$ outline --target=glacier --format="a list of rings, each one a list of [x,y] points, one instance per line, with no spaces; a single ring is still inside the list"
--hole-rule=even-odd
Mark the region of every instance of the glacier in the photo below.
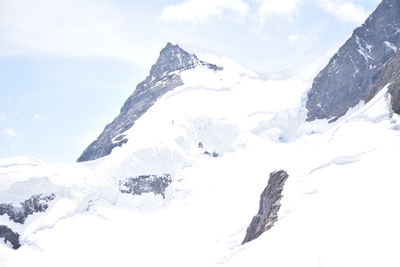
[[[397,160],[400,153],[399,80],[398,24],[399,0],[383,0],[377,9],[336,53],[329,52],[299,69],[277,73],[260,73],[247,69],[229,58],[170,43],[162,50],[148,77],[139,85],[125,103],[119,115],[82,154],[77,163],[47,163],[29,156],[0,159],[0,267],[101,266],[272,266],[276,267],[399,266],[398,248],[400,217],[398,206],[400,199]]]
[[[55,199],[49,203],[48,210],[29,215],[24,224],[14,223],[5,215],[0,216],[0,224],[19,233],[21,246],[18,250],[12,250],[9,242],[0,246],[0,266],[131,266],[215,266],[396,266],[400,265],[396,245],[400,237],[400,217],[397,211],[397,204],[400,200],[396,161],[400,151],[398,115],[391,112],[387,85],[367,104],[361,102],[332,124],[325,120],[306,122],[305,96],[311,84],[310,76],[303,73],[317,73],[319,66],[312,70],[306,69],[283,79],[271,79],[242,67],[228,58],[214,55],[198,55],[203,59],[224,68],[217,72],[200,65],[180,73],[183,84],[165,94],[124,133],[128,140],[138,140],[113,149],[110,155],[92,161],[69,164],[48,164],[32,158],[0,159],[0,203],[11,203],[16,206],[32,196],[42,194],[55,194]],[[257,214],[260,193],[267,185],[270,173],[282,169],[290,174],[283,189],[278,218],[273,227],[255,240],[241,245],[251,218]],[[122,193],[120,184],[128,178],[149,175],[159,176],[169,174],[172,180],[162,195],[149,190],[140,195]],[[218,153],[218,157],[210,157],[205,152]]]

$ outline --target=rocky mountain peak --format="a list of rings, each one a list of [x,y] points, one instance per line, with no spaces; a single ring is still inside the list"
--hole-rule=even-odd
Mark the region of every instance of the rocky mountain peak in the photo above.
[[[314,80],[311,90],[308,93],[306,107],[308,111],[307,120],[310,121],[317,119],[328,119],[332,121],[342,116],[347,112],[349,108],[356,106],[361,101],[368,102],[377,93],[376,88],[370,86],[374,77],[395,54],[400,46],[400,0],[383,0],[377,8],[368,18],[363,25],[355,30],[352,35],[333,57],[328,64],[318,75]]]
[[[200,60],[198,59],[196,55],[189,53],[182,49],[179,45],[168,42],[166,46],[162,49],[156,63],[152,67],[150,71],[150,75],[156,77],[160,77],[167,73],[182,70],[189,69],[201,64]]]
[[[134,124],[136,120],[140,118],[154,103],[166,93],[184,84],[179,74],[183,71],[189,70],[199,66],[205,67],[215,71],[222,70],[222,68],[216,65],[208,63],[199,59],[195,54],[191,54],[176,44],[169,43],[160,51],[160,55],[156,62],[151,68],[150,73],[145,80],[138,84],[134,92],[127,100],[122,107],[119,115],[109,124],[105,128],[98,138],[93,142],[88,147],[77,160],[79,162],[92,160],[100,158],[110,154],[115,147],[121,146],[128,141],[124,132],[131,128]]]

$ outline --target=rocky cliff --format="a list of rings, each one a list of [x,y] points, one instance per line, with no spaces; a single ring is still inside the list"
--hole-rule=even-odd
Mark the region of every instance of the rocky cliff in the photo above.
[[[124,144],[128,141],[123,133],[132,127],[137,119],[138,119],[161,97],[166,93],[184,84],[183,83],[179,74],[183,71],[195,68],[201,66],[217,71],[222,69],[214,64],[210,64],[198,59],[196,55],[188,53],[178,45],[168,43],[161,51],[158,60],[152,67],[149,75],[145,80],[138,84],[135,91],[126,101],[120,111],[120,114],[109,124],[105,128],[96,140],[90,144],[78,159],[78,162],[88,161],[100,158],[110,154],[113,149]]]
[[[377,91],[383,88],[388,84],[388,90],[391,96],[391,107],[393,112],[400,114],[400,52],[396,52],[398,53],[375,75],[374,75],[370,90],[373,91]]]
[[[355,30],[350,38],[339,50],[333,57],[328,64],[318,75],[314,80],[312,87],[308,94],[306,105],[308,111],[307,118],[308,121],[319,119],[328,119],[332,121],[342,116],[347,112],[349,108],[356,106],[361,101],[368,102],[377,92],[380,89],[372,85],[374,77],[396,53],[400,43],[400,0],[383,0],[377,8],[368,18],[363,25]]]
[[[247,232],[242,244],[249,242],[257,238],[266,231],[273,227],[274,223],[278,220],[278,212],[280,208],[280,201],[282,197],[282,193],[284,185],[286,181],[289,176],[285,171],[281,170],[276,172],[271,173],[270,176],[267,187],[265,188],[260,197],[259,210],[256,216],[254,216],[248,228],[247,227]]]

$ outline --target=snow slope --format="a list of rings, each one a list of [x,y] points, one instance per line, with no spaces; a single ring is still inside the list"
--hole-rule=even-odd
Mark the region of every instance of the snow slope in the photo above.
[[[114,149],[111,155],[95,161],[75,164],[31,164],[23,159],[12,165],[13,160],[0,160],[0,203],[9,202],[17,204],[33,194],[56,193],[56,198],[46,212],[31,215],[25,225],[10,223],[5,215],[0,216],[0,224],[6,224],[20,232],[22,247],[16,251],[0,244],[0,266],[156,266],[210,266],[215,265],[240,266],[400,266],[400,260],[395,253],[400,235],[397,205],[400,201],[396,164],[400,149],[398,118],[390,114],[386,88],[366,105],[361,103],[332,125],[324,121],[306,123],[303,97],[311,82],[300,74],[285,80],[267,80],[225,58],[215,58],[206,60],[225,67],[223,71],[216,72],[200,67],[181,73],[184,85],[168,93],[144,114],[126,134],[129,141],[121,148]],[[289,176],[284,189],[279,219],[273,228],[248,244],[241,246],[248,225],[258,209],[259,196],[267,184],[269,173],[281,169],[287,170]],[[119,181],[124,178],[152,174],[170,174],[173,180],[166,193],[166,198],[150,193],[139,195],[122,194],[119,190]],[[218,157],[208,156],[205,152],[218,153]]]

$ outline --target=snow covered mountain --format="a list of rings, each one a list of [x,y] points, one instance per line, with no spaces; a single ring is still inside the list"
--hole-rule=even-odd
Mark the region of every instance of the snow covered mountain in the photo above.
[[[324,88],[321,78],[341,81],[341,73],[348,67],[342,59],[359,53],[360,47],[347,45],[358,41],[354,34],[313,81],[307,78],[311,70],[315,77],[322,66],[315,69],[301,69],[294,75],[280,79],[272,79],[244,68],[228,58],[209,54],[195,55],[187,52],[179,45],[167,44],[146,80],[140,84],[124,105],[120,114],[84,152],[76,164],[47,164],[32,158],[0,159],[0,241],[0,266],[14,267],[19,266],[161,266],[306,266],[399,266],[398,248],[400,215],[397,211],[400,202],[397,160],[400,154],[400,129],[398,80],[400,76],[399,53],[384,48],[386,39],[374,39],[375,54],[368,60],[382,64],[372,75],[370,68],[360,68],[353,78],[365,81],[371,96],[363,99],[364,93],[353,95],[333,82]],[[381,37],[385,27],[374,27],[400,11],[399,2],[384,0],[359,31]],[[335,60],[344,64],[332,74],[331,69]],[[322,107],[337,108],[329,113],[320,113]],[[353,84],[353,80],[343,77],[343,83]]]
[[[196,55],[190,54],[177,45],[169,43],[161,50],[160,55],[156,63],[152,66],[149,76],[142,82],[138,84],[136,89],[133,94],[129,97],[122,107],[119,115],[109,124],[105,128],[98,138],[92,143],[88,147],[79,158],[77,162],[92,160],[100,158],[110,154],[113,148],[121,146],[128,141],[123,133],[132,127],[136,120],[142,116],[156,101],[166,93],[183,84],[179,74],[183,71],[194,68],[198,66],[204,66],[215,71],[221,70],[221,68],[215,65],[207,63],[198,59]]]
[[[306,105],[308,111],[307,120],[311,121],[317,119],[329,119],[334,120],[342,116],[351,108],[356,106],[361,101],[368,102],[381,88],[371,86],[375,76],[396,53],[400,44],[400,1],[396,0],[383,0],[378,7],[369,17],[363,25],[355,30],[350,38],[339,50],[333,57],[328,64],[319,74],[314,80],[312,88],[308,93],[308,99]]]

